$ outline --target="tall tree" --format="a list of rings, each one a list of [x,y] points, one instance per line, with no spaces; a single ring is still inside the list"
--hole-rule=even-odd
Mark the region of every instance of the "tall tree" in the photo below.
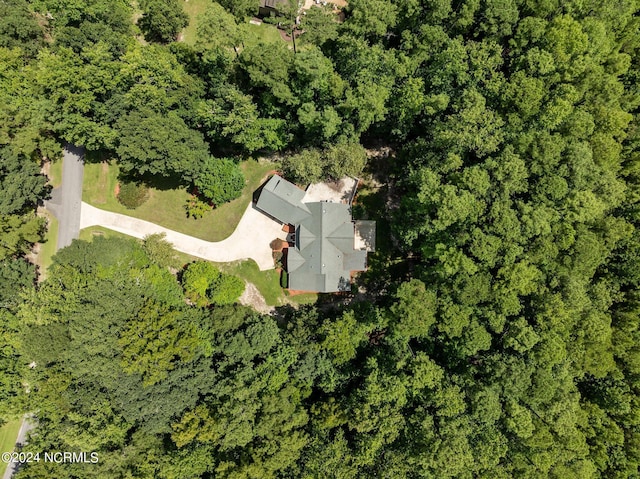
[[[163,43],[168,43],[176,40],[178,33],[189,24],[189,16],[185,13],[179,0],[143,0],[140,5],[141,8],[144,12],[138,23],[148,41],[153,41]]]

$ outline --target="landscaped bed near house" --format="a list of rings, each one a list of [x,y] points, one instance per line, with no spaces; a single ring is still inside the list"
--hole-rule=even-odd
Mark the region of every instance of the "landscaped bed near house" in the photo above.
[[[182,233],[212,242],[223,240],[233,232],[248,205],[251,201],[253,193],[266,178],[269,172],[277,168],[276,164],[265,161],[247,160],[240,164],[246,180],[246,184],[239,198],[208,211],[202,218],[196,219],[186,217],[185,204],[191,196],[184,187],[150,188],[149,199],[136,209],[128,209],[119,203],[115,193],[118,182],[118,167],[113,163],[89,163],[85,165],[83,189],[83,200],[95,207],[145,220]]]

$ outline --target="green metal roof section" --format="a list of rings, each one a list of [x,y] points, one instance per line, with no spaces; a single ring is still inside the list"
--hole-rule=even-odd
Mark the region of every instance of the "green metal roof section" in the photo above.
[[[265,185],[256,204],[256,207],[284,224],[296,224],[310,213],[306,205],[302,202],[305,192],[293,184],[285,180],[278,175],[274,175]]]

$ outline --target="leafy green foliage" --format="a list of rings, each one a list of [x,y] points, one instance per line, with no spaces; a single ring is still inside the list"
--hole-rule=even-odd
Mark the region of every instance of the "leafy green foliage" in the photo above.
[[[35,9],[44,16],[51,18],[50,22],[53,26],[53,30],[56,44],[73,49],[75,52],[79,52],[84,48],[101,43],[107,46],[111,51],[119,53],[124,51],[132,31],[132,12],[130,4],[123,0],[110,1],[100,0],[79,0],[72,3],[58,0],[34,0],[33,4]]]
[[[155,384],[168,377],[170,371],[176,368],[176,364],[192,362],[195,357],[198,347],[198,339],[196,327],[182,311],[151,301],[141,308],[134,320],[129,323],[128,328],[121,333],[118,343],[122,350],[122,356],[121,363],[123,371],[130,374],[141,374],[143,378],[143,385],[148,386]]]
[[[171,111],[168,115],[163,115],[150,111],[133,111],[119,120],[117,126],[119,133],[119,145],[117,149],[120,164],[125,172],[140,175],[149,174],[163,176],[179,175],[186,181],[196,176],[208,159],[208,149],[201,134],[189,128],[179,116]]]
[[[144,13],[138,23],[147,40],[164,43],[168,43],[175,40],[179,32],[188,25],[189,19],[187,15],[183,10],[179,0],[143,0],[140,5]]]
[[[316,6],[305,11],[301,18],[300,27],[304,32],[302,40],[316,45],[321,46],[328,41],[337,39],[338,33],[338,23],[334,13],[331,7],[322,5],[324,6]]]
[[[162,267],[170,267],[174,265],[176,259],[176,255],[172,245],[165,238],[165,233],[146,235],[143,240],[142,247],[152,262]]]
[[[198,219],[203,217],[207,212],[211,210],[212,205],[208,202],[196,195],[191,195],[186,201],[185,208],[187,216],[191,218]]]
[[[35,56],[36,52],[42,47],[44,38],[43,31],[32,12],[30,11],[28,3],[24,0],[9,0],[4,2],[0,6],[0,46],[8,48],[20,47],[28,56]]]
[[[236,163],[231,160],[222,158],[224,159],[211,159],[206,163],[199,174],[194,180],[194,184],[198,189],[199,193],[217,205],[219,205],[239,197],[245,184],[245,180],[242,171]]]
[[[559,2],[351,0],[343,24],[317,6],[302,15],[304,47],[257,41],[243,21],[257,9],[255,0],[214,4],[202,17],[196,45],[144,45],[131,39],[131,10],[123,2],[43,0],[31,3],[38,12],[50,12],[51,45],[34,56],[39,41],[22,5],[12,2],[6,24],[24,26],[25,35],[0,30],[11,49],[0,48],[0,143],[6,148],[8,193],[0,230],[1,282],[15,284],[0,307],[2,404],[38,411],[39,430],[28,446],[34,450],[99,450],[100,465],[30,463],[19,473],[24,477],[345,477],[558,478],[635,477],[639,463],[638,376],[640,253],[638,210],[640,126],[638,5],[633,2]],[[277,321],[233,305],[244,285],[203,262],[187,266],[180,285],[166,268],[171,256],[162,243],[96,239],[94,246],[79,241],[58,254],[49,279],[34,290],[23,255],[38,236],[38,221],[30,209],[43,192],[31,158],[59,155],[58,139],[119,153],[122,170],[140,175],[158,175],[225,195],[236,188],[237,175],[209,155],[288,150],[281,164],[287,175],[302,182],[360,174],[366,162],[361,136],[371,145],[394,146],[391,156],[378,155],[370,164],[379,201],[367,212],[391,223],[386,250],[371,255],[370,271],[359,278],[358,294],[322,297],[322,307],[280,308]],[[284,5],[278,21],[293,30],[291,5]],[[25,193],[12,188],[15,179],[30,186]]]
[[[223,0],[218,3],[234,14],[234,16],[240,20],[244,20],[247,16],[253,16],[257,14],[259,1],[255,0]]]
[[[45,219],[37,216],[32,212],[21,215],[16,214],[4,215],[0,215],[0,260],[11,257],[24,255],[32,245],[41,239],[45,225]]]
[[[198,306],[208,306],[209,304],[220,305],[227,305],[235,303],[244,290],[244,284],[240,278],[221,272],[210,263],[202,261],[198,261],[188,265],[182,276],[182,283],[187,297]]]
[[[46,185],[46,177],[40,173],[40,169],[37,163],[24,155],[17,154],[10,152],[8,148],[0,149],[0,189],[3,193],[0,199],[0,214],[6,214],[21,213],[33,208],[39,199],[45,197],[48,191]]]
[[[287,176],[301,183],[311,183],[330,179],[337,180],[347,176],[359,176],[364,169],[367,159],[366,151],[360,144],[347,144],[338,143],[323,150],[313,149],[304,150],[299,153],[283,158],[283,170]]]

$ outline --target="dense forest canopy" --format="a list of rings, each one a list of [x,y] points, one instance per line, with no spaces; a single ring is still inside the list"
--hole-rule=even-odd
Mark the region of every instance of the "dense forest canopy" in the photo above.
[[[181,0],[147,0],[134,6],[123,0],[0,0],[0,246],[0,414],[5,418],[32,411],[39,421],[27,451],[98,451],[99,464],[30,463],[17,478],[489,478],[627,478],[640,476],[640,3],[636,0],[440,0],[350,0],[339,23],[330,9],[313,8],[302,18],[296,42],[268,43],[246,27],[258,4],[250,0],[213,2],[198,18],[195,44],[176,41],[186,22]],[[144,241],[98,238],[91,243],[79,241],[58,253],[45,281],[35,285],[36,270],[25,257],[45,228],[34,207],[49,194],[39,164],[58,157],[65,141],[114,158],[132,179],[172,178],[222,203],[238,196],[242,181],[237,158],[278,153],[287,176],[302,182],[362,173],[376,184],[375,200],[355,205],[379,222],[379,249],[353,295],[322,298],[320,304],[263,315],[234,304],[242,285],[204,262],[181,269],[159,238]],[[393,154],[368,161],[364,145],[391,147]],[[280,22],[294,32],[285,11]]]

